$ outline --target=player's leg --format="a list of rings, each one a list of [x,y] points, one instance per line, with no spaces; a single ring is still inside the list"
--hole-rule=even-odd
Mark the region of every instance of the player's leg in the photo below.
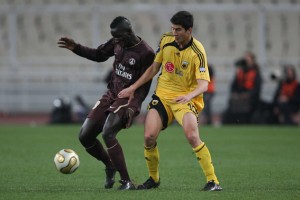
[[[87,118],[84,122],[80,130],[79,137],[79,139],[81,143],[85,148],[88,153],[97,159],[101,161],[106,165],[110,166],[110,160],[107,154],[102,145],[97,138],[98,135],[100,131],[100,127],[99,122],[92,119]]]
[[[98,134],[102,131],[102,126],[99,121],[94,121],[96,120],[87,118],[83,124],[80,130],[79,137],[79,139],[81,143],[85,148],[88,153],[105,164],[106,179],[105,188],[112,188],[112,187],[114,183],[114,179],[115,169],[106,151],[103,146],[97,138]]]
[[[85,148],[88,153],[97,159],[103,162],[106,166],[105,171],[106,175],[105,188],[110,188],[113,186],[115,173],[116,171],[111,161],[107,152],[97,138],[97,137],[102,130],[104,124],[108,114],[105,114],[105,110],[110,106],[110,99],[108,95],[104,95],[95,105],[90,112],[87,117],[80,130],[79,137],[80,142]]]
[[[118,188],[121,190],[135,189],[135,187],[132,183],[129,176],[127,168],[123,151],[121,146],[116,137],[117,133],[122,129],[123,129],[125,125],[124,118],[120,117],[118,113],[116,113],[110,112],[104,125],[103,130],[103,134],[102,136],[107,147],[107,151],[112,162],[119,173],[121,178],[121,182],[120,180],[121,186]]]
[[[157,110],[155,109],[150,109],[147,114],[145,122],[144,141],[144,154],[148,170],[149,175],[149,179],[148,179],[142,184],[138,186],[138,189],[149,189],[158,187],[160,183],[159,172],[158,168],[159,164],[159,153],[156,141],[163,126],[161,118]]]
[[[138,186],[138,189],[147,189],[156,188],[160,185],[159,166],[159,153],[157,145],[157,139],[161,130],[165,129],[173,120],[173,116],[169,108],[166,103],[157,96],[153,94],[151,101],[148,106],[148,111],[145,122],[144,137],[144,154],[149,174],[149,179],[142,184]]]
[[[215,174],[214,168],[209,150],[208,149],[204,142],[202,142],[199,135],[197,118],[194,112],[186,112],[183,117],[182,124],[186,138],[192,147],[195,153],[199,163],[205,175],[207,180],[207,184],[204,188],[205,191],[219,191],[223,189],[219,186],[219,182]]]

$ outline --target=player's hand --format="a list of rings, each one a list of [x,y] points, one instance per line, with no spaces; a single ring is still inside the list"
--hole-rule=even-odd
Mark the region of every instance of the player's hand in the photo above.
[[[135,92],[133,88],[131,87],[127,87],[129,88],[126,88],[119,92],[118,97],[121,98],[129,98],[128,103],[132,102],[131,101],[134,97],[134,92]]]
[[[180,96],[176,98],[175,97],[175,102],[178,103],[179,103],[183,104],[188,102],[193,98],[189,95],[184,95],[186,96]]]
[[[74,50],[77,44],[74,40],[66,37],[63,37],[59,39],[58,43],[57,43],[60,48],[64,48],[68,49],[72,51]]]
[[[132,125],[134,117],[134,110],[133,110],[130,108],[129,107],[126,111],[126,116],[127,120],[126,124],[126,128],[128,128]]]

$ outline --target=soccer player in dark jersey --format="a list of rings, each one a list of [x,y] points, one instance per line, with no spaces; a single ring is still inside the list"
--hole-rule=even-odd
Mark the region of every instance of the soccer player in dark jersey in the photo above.
[[[100,62],[104,62],[114,55],[113,70],[113,74],[107,86],[108,90],[100,99],[90,111],[80,130],[79,137],[80,142],[85,148],[88,153],[97,159],[103,162],[105,166],[106,177],[105,188],[112,188],[115,182],[115,174],[117,170],[120,175],[120,190],[136,189],[130,178],[126,165],[125,159],[122,148],[116,137],[116,136],[121,129],[130,127],[135,116],[139,114],[141,106],[149,91],[151,84],[151,80],[149,81],[137,91],[135,97],[132,101],[128,102],[128,98],[118,98],[118,93],[123,89],[133,84],[147,69],[153,61],[155,55],[153,49],[143,40],[139,37],[135,35],[130,22],[127,18],[120,16],[114,19],[110,25],[112,38],[95,49],[83,46],[77,43],[72,39],[65,37],[60,38],[58,42],[59,47],[68,49],[78,55],[93,61]],[[102,136],[107,148],[107,151],[101,144],[97,137],[102,131]]]
[[[175,119],[182,127],[184,133],[196,156],[199,164],[203,171],[207,181],[203,189],[205,191],[221,191],[222,189],[216,176],[210,153],[205,143],[200,139],[198,125],[198,115],[204,107],[203,97],[203,93],[207,90],[210,79],[205,50],[201,42],[192,36],[193,21],[193,17],[188,11],[180,11],[171,18],[171,24],[172,32],[163,35],[152,66],[142,75],[140,79],[128,88],[124,89],[119,93],[119,97],[132,97],[139,94],[137,90],[150,80],[160,71],[155,92],[149,105],[149,110],[146,117],[144,136],[144,153],[149,174],[149,178],[142,184],[138,186],[138,189],[147,189],[156,188],[160,185],[159,164],[159,153],[157,140],[162,129],[166,129]]]

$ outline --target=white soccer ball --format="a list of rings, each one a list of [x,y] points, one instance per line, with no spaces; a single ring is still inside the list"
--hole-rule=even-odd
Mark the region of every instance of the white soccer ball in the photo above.
[[[71,174],[77,170],[79,166],[80,163],[79,158],[77,154],[74,150],[70,149],[62,149],[55,155],[54,160],[55,165],[58,171],[59,171],[64,174]]]

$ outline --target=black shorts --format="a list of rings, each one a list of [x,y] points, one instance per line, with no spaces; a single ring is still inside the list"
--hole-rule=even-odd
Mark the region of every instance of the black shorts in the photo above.
[[[168,125],[168,118],[167,111],[166,111],[164,106],[159,97],[154,94],[152,95],[152,99],[148,106],[148,110],[152,109],[156,109],[160,116],[162,121],[163,126],[162,130],[166,129]]]

